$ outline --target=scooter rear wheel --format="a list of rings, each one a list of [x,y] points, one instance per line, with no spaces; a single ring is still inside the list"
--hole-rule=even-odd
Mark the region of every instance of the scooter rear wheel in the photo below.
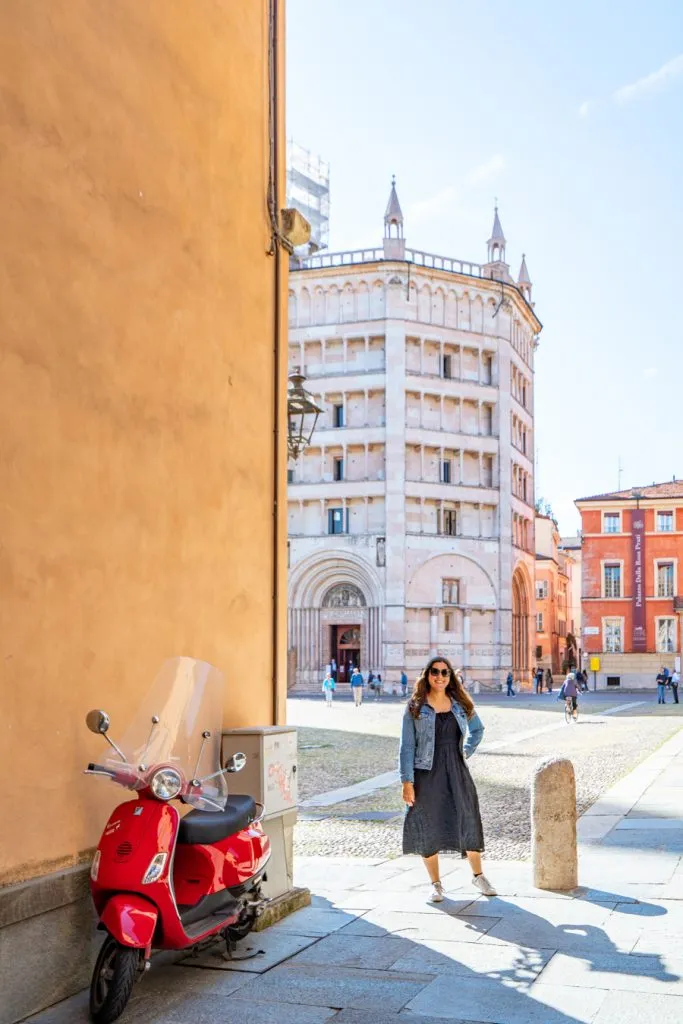
[[[95,1024],[110,1024],[122,1014],[130,997],[136,978],[140,961],[140,950],[122,946],[109,935],[105,940],[98,956],[94,970],[90,990],[90,1017]]]

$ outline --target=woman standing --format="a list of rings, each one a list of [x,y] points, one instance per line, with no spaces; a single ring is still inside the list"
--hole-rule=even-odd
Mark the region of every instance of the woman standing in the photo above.
[[[322,690],[324,694],[327,706],[331,708],[335,687],[335,682],[330,670],[328,670],[322,684]]]
[[[484,895],[495,896],[497,892],[482,872],[481,854],[484,850],[483,831],[476,788],[465,762],[475,751],[481,740],[484,728],[463,685],[462,676],[454,671],[447,659],[435,656],[428,664],[418,679],[404,714],[399,759],[404,802],[408,808],[404,824],[403,853],[422,855],[432,886],[430,902],[443,902],[444,891],[439,872],[439,853],[459,853],[468,860],[473,872],[473,884]]]

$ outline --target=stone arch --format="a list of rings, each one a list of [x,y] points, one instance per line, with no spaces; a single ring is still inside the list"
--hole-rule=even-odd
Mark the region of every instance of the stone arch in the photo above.
[[[433,295],[432,300],[431,323],[438,325],[443,326],[445,319],[445,296],[442,287],[437,287]]]
[[[367,282],[361,281],[358,286],[357,293],[358,319],[361,320],[368,320],[370,317],[370,294]]]
[[[438,593],[433,590],[433,581],[446,577],[467,580],[466,600],[462,603],[490,608],[493,612],[497,608],[498,600],[496,584],[488,571],[476,559],[458,552],[449,552],[430,556],[421,563],[409,579],[410,603],[439,604],[440,600]]]
[[[418,320],[424,323],[431,323],[431,290],[428,284],[424,284],[420,289],[418,293]]]
[[[373,284],[372,290],[371,307],[372,318],[382,319],[385,314],[385,294],[384,283],[377,279]]]
[[[336,285],[332,285],[326,295],[326,313],[325,322],[329,324],[338,323],[340,318],[340,294]]]
[[[311,321],[311,298],[309,290],[305,287],[301,291],[299,298],[299,325],[309,325]]]
[[[341,294],[341,320],[344,322],[349,322],[355,319],[354,301],[355,295],[351,284],[347,282]]]
[[[334,584],[349,584],[358,588],[363,595],[366,605],[383,605],[383,589],[380,579],[372,565],[366,559],[352,552],[327,550],[310,555],[291,570],[289,576],[289,607],[321,607],[324,596]]]
[[[458,326],[460,329],[469,330],[471,321],[470,318],[470,296],[468,292],[464,292],[462,297],[458,303]]]
[[[366,601],[362,592],[355,584],[343,583],[338,583],[332,585],[324,595],[322,603],[322,607],[365,607]]]
[[[447,326],[457,327],[458,321],[458,303],[457,294],[453,289],[449,289],[446,301],[445,322]]]
[[[483,302],[481,297],[477,295],[472,302],[471,313],[471,329],[476,332],[483,333],[484,325],[484,321]]]
[[[317,325],[322,325],[325,321],[325,295],[322,287],[317,286],[314,293],[313,310],[313,318],[312,322]]]
[[[531,602],[531,587],[528,570],[523,563],[519,563],[513,572],[512,581],[512,669],[515,679],[526,677],[529,671],[530,661],[529,626]]]
[[[290,290],[288,294],[288,323],[290,327],[297,327],[297,298],[294,291]]]

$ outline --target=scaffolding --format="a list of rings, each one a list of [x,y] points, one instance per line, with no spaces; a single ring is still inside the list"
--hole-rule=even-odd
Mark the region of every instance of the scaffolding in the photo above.
[[[287,206],[296,208],[304,216],[311,226],[311,240],[305,248],[307,255],[329,246],[329,213],[330,205],[329,174],[329,164],[302,147],[290,139],[287,144],[287,173],[286,188]]]

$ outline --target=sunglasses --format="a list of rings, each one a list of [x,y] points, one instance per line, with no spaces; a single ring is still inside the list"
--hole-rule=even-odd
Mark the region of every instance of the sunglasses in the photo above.
[[[431,667],[429,671],[431,675],[436,677],[440,675],[445,678],[450,676],[450,669],[439,669],[435,667]]]

